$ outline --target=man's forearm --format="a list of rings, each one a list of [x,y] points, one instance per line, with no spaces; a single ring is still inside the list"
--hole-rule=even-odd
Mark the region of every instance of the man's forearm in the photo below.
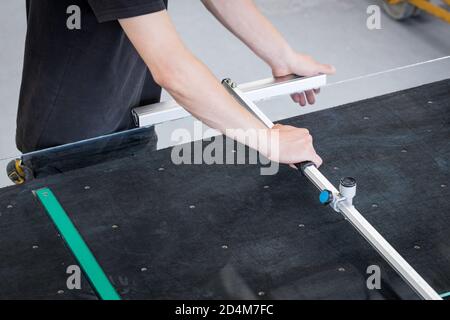
[[[132,43],[149,68],[156,82],[164,88],[184,107],[193,115],[211,127],[219,130],[223,133],[228,134],[228,129],[243,129],[231,135],[232,138],[261,152],[272,160],[288,164],[312,161],[319,167],[322,161],[315,151],[312,142],[312,138],[307,130],[286,126],[278,125],[273,129],[267,129],[264,124],[238,103],[222,86],[204,64],[194,57],[181,41],[166,11],[161,11],[155,13],[119,20],[119,22]],[[244,132],[253,129],[253,134],[249,135]]]
[[[261,13],[252,0],[201,0],[207,8],[222,24],[243,42],[257,55],[263,60],[278,74],[288,73],[291,67],[287,65],[294,53],[288,43],[266,17]]]
[[[264,125],[249,112],[238,103],[234,99],[222,86],[205,65],[198,60],[183,44],[179,38],[167,13],[162,12],[119,21],[127,35],[138,51],[141,56],[148,66],[156,82],[168,91],[175,100],[197,118],[206,124],[225,133],[227,129],[266,129]],[[245,143],[245,137],[236,137],[238,141]],[[254,144],[249,146],[257,148]]]

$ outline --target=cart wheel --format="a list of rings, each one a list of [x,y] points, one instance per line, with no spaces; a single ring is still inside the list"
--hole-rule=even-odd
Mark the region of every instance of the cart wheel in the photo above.
[[[392,18],[396,20],[403,20],[420,14],[420,10],[416,7],[406,2],[402,2],[395,4],[390,4],[388,0],[382,0],[382,3],[384,11]]]
[[[11,181],[18,185],[24,184],[25,182],[30,181],[34,179],[34,176],[32,170],[28,167],[24,165],[20,159],[16,159],[11,161],[7,164],[7,169],[6,167],[7,174]]]

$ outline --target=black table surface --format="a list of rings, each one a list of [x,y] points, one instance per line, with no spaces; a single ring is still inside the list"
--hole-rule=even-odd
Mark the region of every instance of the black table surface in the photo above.
[[[83,279],[81,290],[68,290],[66,268],[76,262],[41,205],[31,192],[42,187],[51,188],[123,299],[418,299],[418,297],[341,215],[318,203],[318,192],[308,181],[286,166],[282,166],[276,175],[261,176],[259,165],[174,165],[171,160],[171,149],[155,151],[153,130],[139,129],[109,139],[45,151],[23,157],[34,168],[38,177],[25,185],[0,189],[0,299],[97,299],[87,280]],[[439,82],[282,121],[282,123],[308,128],[314,137],[317,151],[325,159],[321,171],[336,185],[342,176],[354,176],[359,183],[355,204],[362,214],[439,293],[450,291],[450,169],[450,79]],[[371,264],[381,267],[381,290],[369,290],[366,285],[367,269]]]

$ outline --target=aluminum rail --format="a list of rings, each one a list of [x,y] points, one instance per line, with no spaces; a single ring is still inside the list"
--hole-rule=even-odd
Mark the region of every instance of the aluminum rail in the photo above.
[[[241,85],[238,88],[252,101],[258,101],[270,98],[322,87],[326,84],[326,75],[321,75],[309,77],[301,77],[293,75],[277,78],[270,78]],[[133,118],[136,126],[141,127],[151,126],[169,121],[177,120],[191,116],[185,109],[172,100],[172,101],[163,102],[135,108],[132,111]]]
[[[383,237],[361,214],[353,205],[343,201],[337,201],[337,207],[339,211],[353,226],[390,265],[420,297],[426,300],[443,300],[440,296],[410,265]],[[302,171],[308,179],[321,191],[328,190],[332,192],[337,199],[343,198],[339,192],[319,170],[313,165],[309,165]]]
[[[331,183],[318,169],[314,164],[310,162],[296,165],[316,188],[325,193],[329,200],[326,204],[330,204],[334,210],[341,213],[353,226],[390,265],[421,298],[427,300],[443,300],[440,296],[408,263],[382,236],[359,212],[353,205],[352,200],[356,192],[356,181],[352,186],[347,185],[341,181],[339,192]],[[229,79],[225,79],[222,83],[233,96],[242,104],[253,112],[267,127],[272,128],[274,125],[254,103],[246,95],[242,89]],[[354,181],[352,178],[346,178]]]

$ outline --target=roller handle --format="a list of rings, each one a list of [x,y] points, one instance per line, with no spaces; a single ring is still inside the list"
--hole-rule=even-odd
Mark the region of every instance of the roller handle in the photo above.
[[[313,162],[309,161],[304,161],[306,162],[302,162],[300,163],[294,164],[295,168],[296,166],[298,170],[300,170],[303,175],[305,175],[305,171],[307,167],[314,166],[316,165]]]

